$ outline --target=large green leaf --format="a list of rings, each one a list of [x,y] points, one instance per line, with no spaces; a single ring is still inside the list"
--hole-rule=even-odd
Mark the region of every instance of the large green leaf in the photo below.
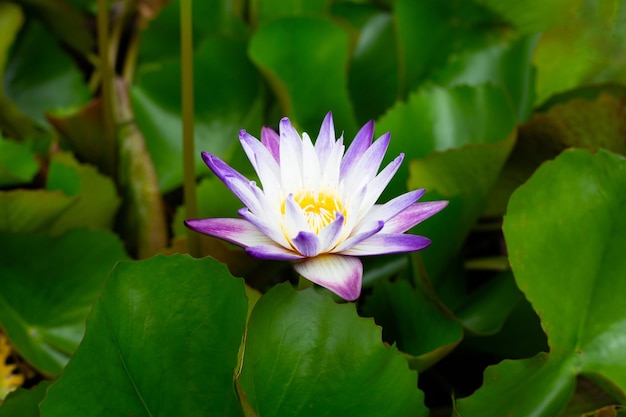
[[[400,77],[399,86],[401,97],[406,97],[435,71],[443,67],[449,57],[456,53],[484,45],[487,39],[502,36],[506,29],[498,17],[484,7],[478,5],[473,1],[430,1],[396,0],[393,4],[393,12],[398,42],[398,53]]]
[[[562,19],[561,24],[544,33],[540,38],[533,61],[537,69],[536,102],[541,103],[553,95],[583,85],[594,85],[604,82],[626,83],[626,33],[623,29],[626,4],[620,0],[613,0],[594,2],[562,0],[536,1],[531,2],[548,6],[552,2],[561,3],[559,8],[569,8],[569,13],[552,12],[544,15],[549,18]],[[534,13],[538,10],[524,5],[524,9]]]
[[[9,394],[4,402],[0,403],[0,417],[39,417],[39,404],[46,394],[46,390],[51,383],[48,381],[43,381],[34,388],[29,390],[20,388]]]
[[[393,16],[386,12],[378,12],[371,15],[360,29],[358,40],[353,53],[350,65],[348,86],[355,112],[360,123],[364,123],[371,119],[380,117],[388,108],[392,106],[398,97],[398,62],[393,21]]]
[[[329,7],[330,0],[306,0],[290,2],[286,2],[282,0],[251,0],[250,6],[251,21],[255,26],[266,21],[288,16],[313,15],[323,15]]]
[[[524,121],[530,116],[534,103],[535,71],[532,65],[532,57],[539,36],[526,36],[515,39],[499,40],[494,44],[493,40],[477,50],[464,50],[452,56],[445,67],[434,75],[433,79],[436,83],[449,86],[456,85],[477,85],[485,83],[491,83],[502,86],[509,97],[511,105],[515,108],[518,121]]]
[[[527,0],[523,2],[512,0],[476,0],[496,11],[519,30],[525,33],[537,33],[561,24],[565,22],[574,15],[577,9],[581,6],[582,0]]]
[[[496,143],[505,140],[516,124],[517,117],[506,93],[502,88],[487,84],[475,86],[459,86],[446,88],[433,86],[423,88],[411,96],[407,102],[398,104],[387,112],[376,125],[378,135],[388,131],[393,134],[385,160],[391,160],[401,153],[405,153],[407,160],[423,158],[431,152],[455,148],[472,143]],[[404,163],[401,167],[383,195],[387,200],[406,191],[406,180],[409,174],[408,164]],[[428,185],[416,181],[417,189]]]
[[[24,22],[24,15],[20,7],[10,2],[2,2],[0,5],[0,74],[2,81],[0,84],[0,127],[5,135],[17,139],[22,139],[35,136],[38,132],[34,122],[21,112],[19,108],[6,95],[5,83],[4,81],[6,66],[11,48]]]
[[[353,304],[337,305],[328,294],[317,294],[313,288],[296,292],[288,283],[274,287],[257,302],[249,321],[242,372],[238,380],[250,404],[259,416],[303,417],[310,416],[425,416],[429,413],[423,405],[423,396],[416,386],[417,374],[408,369],[406,362],[395,347],[387,348],[382,343],[380,329],[370,320],[358,318]]]
[[[109,232],[75,229],[59,237],[50,237],[45,235],[0,233],[0,323],[18,352],[33,366],[45,375],[58,375],[61,371],[83,336],[85,319],[109,271],[116,261],[127,258],[117,237]]]
[[[397,343],[398,348],[405,353],[412,368],[420,372],[428,368],[445,356],[456,347],[463,337],[463,328],[448,312],[443,310],[436,304],[410,287],[407,281],[392,283],[386,282],[375,285],[371,296],[367,298],[362,311],[366,315],[372,315],[377,323],[383,328],[383,339],[389,343]]]
[[[595,97],[574,97],[557,102],[545,111],[535,113],[529,121],[520,127],[518,140],[489,199],[487,215],[498,216],[504,214],[507,202],[512,192],[529,178],[538,166],[546,160],[552,159],[565,149],[573,147],[595,150],[601,147],[626,156],[626,109],[623,104],[620,90],[616,91],[617,97],[611,94],[609,90],[600,90]],[[571,93],[586,94],[587,90],[576,90]]]
[[[527,360],[504,362],[487,370],[483,387],[470,397],[457,402],[461,416],[503,415],[516,416],[554,416],[564,407],[573,392],[577,374],[583,374],[594,380],[622,401],[626,398],[626,314],[622,295],[626,290],[626,258],[622,255],[626,242],[626,217],[622,215],[626,209],[626,158],[601,150],[594,154],[584,150],[570,150],[540,167],[525,185],[519,188],[511,197],[504,226],[511,264],[518,284],[539,315],[548,338],[550,352]]]
[[[209,172],[199,156],[200,151],[207,151],[229,160],[235,147],[239,145],[237,138],[239,130],[245,128],[253,132],[259,131],[261,123],[260,91],[260,77],[246,55],[246,42],[222,37],[214,37],[203,42],[194,53],[195,90],[195,148],[198,154],[196,161],[196,171],[200,174]],[[182,161],[182,129],[180,87],[180,61],[165,60],[139,67],[136,84],[131,88],[131,99],[138,126],[146,139],[146,144],[154,162],[161,190],[167,192],[181,185],[183,176]]]
[[[24,142],[17,142],[5,139],[0,134],[0,187],[13,186],[28,183],[33,179],[39,168],[39,165],[32,150],[28,143]]]
[[[347,91],[348,34],[341,26],[321,17],[288,17],[275,20],[261,26],[250,41],[249,54],[268,80],[280,102],[282,112],[290,116],[300,128],[315,137],[324,116],[327,112],[332,111],[337,131],[346,131],[346,138],[352,138],[357,128],[352,108]]]
[[[235,280],[223,265],[210,258],[196,259],[181,255],[166,257],[160,255],[141,262],[119,263],[111,273],[87,321],[85,337],[60,378],[50,389],[41,407],[41,417],[79,415],[133,417],[156,416],[242,416],[233,388],[233,372],[237,365],[237,355],[246,321],[247,307],[243,280]]]
[[[59,153],[52,156],[48,170],[47,189],[52,190],[60,190],[70,197],[78,197],[76,202],[57,219],[49,232],[53,234],[59,234],[72,228],[79,227],[88,227],[94,229],[111,229],[120,201],[113,181],[99,173],[94,167],[84,164],[79,164],[70,153]]]
[[[46,124],[45,112],[57,109],[78,108],[88,101],[90,94],[83,76],[72,60],[43,26],[36,21],[30,20],[21,31],[7,64],[5,76],[5,84],[7,96],[16,103],[20,110],[42,124]]]
[[[147,28],[141,33],[141,41],[139,47],[139,66],[150,65],[160,65],[165,62],[180,60],[180,0],[157,0],[156,7],[153,0],[142,0],[148,4],[140,5],[141,9],[162,7],[154,19],[149,21]],[[231,35],[236,38],[240,38],[247,30],[237,11],[242,8],[229,0],[203,0],[192,2],[192,24],[194,49],[198,48],[201,44],[209,38],[218,35]],[[205,74],[201,72],[196,74],[199,78],[204,78]]]
[[[473,144],[443,152],[436,152],[423,159],[411,161],[408,185],[409,189],[427,188],[425,199],[432,200],[448,200],[449,204],[443,211],[418,226],[416,232],[433,240],[431,246],[421,252],[426,270],[433,281],[440,280],[456,261],[465,239],[485,208],[485,199],[494,185],[515,142],[515,135],[511,134],[508,138],[503,138],[498,142]]]
[[[47,233],[58,219],[77,202],[77,197],[71,197],[58,190],[52,191],[40,190],[17,189],[9,191],[0,191],[0,231],[15,232],[36,232]]]

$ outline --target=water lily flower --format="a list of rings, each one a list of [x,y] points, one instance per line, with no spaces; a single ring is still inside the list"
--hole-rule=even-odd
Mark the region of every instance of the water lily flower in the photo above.
[[[258,176],[261,186],[246,178],[217,157],[207,152],[202,153],[203,160],[218,177],[246,206],[238,211],[241,218],[215,218],[186,220],[185,224],[193,230],[231,242],[244,248],[250,256],[266,259],[294,261],[293,266],[300,275],[350,301],[357,299],[361,291],[363,268],[359,256],[379,255],[415,251],[425,248],[431,241],[426,237],[404,233],[415,225],[437,213],[447,205],[447,201],[415,202],[425,193],[424,189],[407,192],[383,204],[375,203],[398,169],[404,157],[400,155],[378,172],[390,140],[388,132],[373,142],[374,124],[372,120],[364,125],[346,151],[342,136],[336,140],[332,114],[328,113],[323,122],[315,145],[306,133],[299,134],[286,117],[281,120],[278,133],[267,127],[263,128],[260,141],[242,129],[239,135],[240,142]]]

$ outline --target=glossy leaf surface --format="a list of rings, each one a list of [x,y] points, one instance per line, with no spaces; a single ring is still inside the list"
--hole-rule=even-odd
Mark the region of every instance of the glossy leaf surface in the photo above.
[[[417,374],[409,369],[406,363],[395,347],[387,348],[382,343],[380,329],[376,327],[371,319],[358,318],[353,304],[336,305],[327,294],[316,294],[312,288],[302,291],[295,291],[286,283],[273,288],[258,301],[250,318],[241,375],[238,380],[250,403],[259,416],[321,416],[344,415],[377,416],[382,414],[390,416],[426,416],[428,412],[423,405],[423,395],[416,387]]]
[[[204,416],[209,415],[242,416],[233,389],[233,372],[237,364],[237,354],[244,328],[247,310],[243,281],[234,279],[223,265],[210,258],[196,260],[188,256],[177,255],[170,257],[158,256],[142,262],[119,263],[111,273],[87,321],[85,338],[67,366],[63,375],[50,389],[41,407],[42,417],[88,414],[92,416],[166,416],[171,415]]]

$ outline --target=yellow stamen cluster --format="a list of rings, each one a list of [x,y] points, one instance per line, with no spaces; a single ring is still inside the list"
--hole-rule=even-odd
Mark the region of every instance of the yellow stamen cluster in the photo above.
[[[316,192],[306,191],[295,195],[294,199],[300,206],[303,210],[305,217],[310,228],[314,233],[318,234],[320,230],[335,220],[337,211],[345,216],[345,211],[339,199],[335,196],[331,194],[323,192]]]

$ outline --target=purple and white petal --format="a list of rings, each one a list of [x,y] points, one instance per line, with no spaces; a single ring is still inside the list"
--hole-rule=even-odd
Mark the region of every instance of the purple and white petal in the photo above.
[[[335,219],[329,224],[320,230],[318,235],[320,243],[321,251],[326,252],[331,251],[335,246],[341,235],[344,225],[345,217],[340,213],[336,213]]]
[[[264,187],[270,183],[278,183],[280,178],[280,167],[266,147],[254,137],[249,134],[244,130],[240,130],[239,138],[242,146],[248,158],[252,164],[260,179]]]
[[[358,161],[354,164],[350,170],[346,171],[342,171],[343,176],[342,181],[348,189],[356,188],[363,184],[367,184],[375,178],[388,146],[391,134],[387,133],[377,140],[366,150]]]
[[[302,135],[302,169],[303,187],[306,189],[315,191],[319,190],[321,177],[321,169],[317,154],[309,136],[305,132]]]
[[[305,257],[313,257],[317,256],[320,252],[320,243],[317,235],[311,232],[301,231],[297,235],[292,241],[296,251]]]
[[[271,128],[264,126],[261,132],[261,140],[262,144],[266,147],[277,163],[280,164],[280,151],[279,153],[280,145],[280,138],[277,132]]]
[[[386,222],[380,233],[403,233],[415,226],[421,222],[437,213],[447,206],[448,201],[433,201],[413,204],[390,220]]]
[[[318,156],[321,165],[324,166],[327,160],[336,139],[335,134],[334,126],[331,112],[328,112],[323,121],[317,138],[315,144],[315,150]]]
[[[284,247],[290,250],[291,245],[282,233],[280,229],[280,222],[271,222],[264,218],[256,215],[251,212],[246,208],[241,208],[238,212],[241,217],[252,224],[271,240]]]
[[[381,220],[385,223],[412,205],[425,193],[425,189],[411,191],[394,198],[386,203],[381,205],[374,205],[364,218],[361,223],[367,223],[372,221]],[[357,224],[357,231],[359,226]]]
[[[208,219],[193,219],[185,220],[184,224],[191,229],[207,235],[216,237],[230,242],[243,247],[262,245],[273,244],[273,241],[254,225],[243,219],[229,218],[210,218]]]
[[[285,213],[283,219],[284,233],[286,233],[288,238],[290,239],[296,236],[300,231],[310,231],[308,223],[300,206],[294,199],[293,194],[290,194],[285,201]]]
[[[294,263],[294,267],[299,274],[313,282],[326,288],[348,301],[356,300],[360,296],[362,282],[363,268],[361,261],[357,258],[338,255],[326,254]]]
[[[300,137],[295,129],[287,118],[282,118],[279,125],[280,141],[280,159],[281,183],[282,187],[285,192],[294,192],[302,188],[302,176],[301,172],[302,162],[302,142]]]
[[[293,251],[290,251],[276,244],[270,244],[266,245],[263,245],[247,247],[246,252],[251,256],[262,259],[271,260],[291,261],[296,260],[303,259],[303,256]]]
[[[262,211],[262,206],[258,200],[253,189],[257,184],[246,179],[242,182],[238,177],[226,176],[223,180],[224,184],[238,197],[241,202],[253,212],[257,213]]]
[[[237,177],[240,181],[245,182],[249,181],[248,179],[237,171],[232,168],[219,158],[218,157],[207,152],[201,152],[201,156],[203,160],[207,165],[216,175],[223,183],[226,176]]]
[[[430,239],[422,236],[407,234],[377,234],[366,239],[346,250],[339,252],[344,255],[355,256],[363,256],[389,254],[409,252],[423,249],[431,243]]]
[[[404,154],[401,154],[391,162],[368,184],[367,193],[361,201],[360,209],[356,210],[357,216],[362,217],[376,202],[399,168],[404,158]]]
[[[380,221],[371,224],[358,233],[351,236],[339,244],[336,248],[332,250],[332,253],[343,253],[350,248],[356,245],[358,245],[363,241],[368,239],[380,232],[384,226],[384,222]]]
[[[359,160],[366,150],[371,146],[374,133],[374,122],[370,119],[359,131],[343,157],[340,170],[342,177],[346,175]]]

